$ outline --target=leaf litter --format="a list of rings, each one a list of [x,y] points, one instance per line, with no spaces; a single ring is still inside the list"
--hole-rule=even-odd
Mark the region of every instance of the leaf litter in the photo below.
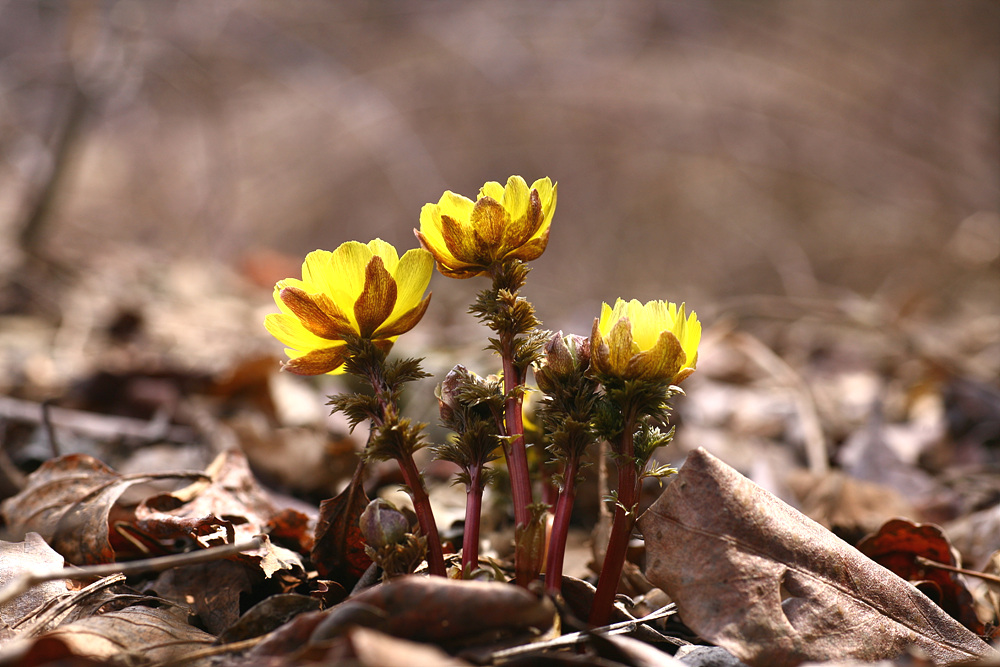
[[[676,664],[712,646],[751,665],[835,663],[850,655],[902,664],[908,651],[941,665],[993,657],[982,638],[995,642],[999,598],[994,584],[923,564],[919,558],[996,574],[1000,543],[995,442],[987,428],[998,415],[989,378],[952,358],[932,360],[921,352],[907,359],[879,335],[831,340],[804,317],[781,330],[750,320],[716,327],[677,414],[684,423],[669,462],[682,471],[662,489],[653,483],[643,488],[641,531],[631,546],[612,625],[594,632],[583,624],[599,562],[585,545],[563,587],[568,600],[554,605],[503,583],[433,581],[421,575],[376,585],[355,528],[366,499],[392,494],[397,480],[382,471],[351,482],[360,443],[337,421],[280,408],[311,394],[319,405],[328,388],[277,377],[275,360],[239,359],[215,378],[202,374],[149,372],[149,356],[137,356],[117,379],[130,389],[109,405],[73,401],[74,411],[60,411],[53,430],[67,454],[42,456],[47,435],[37,400],[4,405],[4,458],[26,476],[3,473],[13,486],[2,506],[7,541],[0,550],[0,580],[6,585],[38,570],[104,564],[130,573],[44,581],[0,605],[0,660],[30,665],[71,658],[82,664],[481,664]],[[498,512],[486,537],[494,577],[509,576],[509,518]],[[208,562],[142,569],[146,560],[203,554],[259,535],[268,537],[243,554],[228,553]],[[597,522],[598,495],[593,474],[582,487],[575,529],[585,538]],[[852,548],[865,536],[896,543],[887,570]],[[444,479],[429,468],[428,487],[434,502],[451,502]],[[902,550],[896,517],[906,517],[922,539]],[[678,498],[697,491],[702,499],[681,518]],[[701,443],[733,467],[706,463]],[[40,388],[26,385],[16,391],[21,396],[40,396]],[[998,342],[986,334],[980,348],[993,350]],[[460,544],[460,533],[443,532],[445,539]],[[146,428],[166,413],[165,427]],[[169,402],[149,408],[150,395]],[[205,462],[191,471],[181,461]],[[793,506],[820,523],[808,523]]]

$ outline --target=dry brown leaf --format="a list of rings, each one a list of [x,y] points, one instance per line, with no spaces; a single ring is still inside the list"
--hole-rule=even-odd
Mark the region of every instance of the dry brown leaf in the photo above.
[[[250,568],[241,563],[224,560],[170,569],[162,573],[151,587],[160,596],[189,606],[201,619],[202,627],[216,635],[233,625],[240,618],[241,596],[249,595],[254,583]]]
[[[940,527],[929,523],[919,523],[897,518],[887,522],[876,532],[868,536],[856,545],[859,551],[917,587],[940,606],[947,613],[979,636],[985,636],[986,629],[975,613],[973,598],[963,577],[956,572],[928,566],[918,561],[921,557],[956,568],[961,565],[957,553]]]
[[[216,637],[187,624],[186,612],[176,607],[162,607],[131,606],[124,609],[96,616],[58,627],[39,638],[59,639],[76,655],[99,659],[111,660],[123,664],[149,664],[168,661],[211,645]]]
[[[17,535],[36,532],[69,562],[78,565],[113,562],[116,558],[116,552],[111,540],[109,522],[120,496],[132,485],[157,479],[190,477],[191,473],[122,476],[96,459],[82,454],[72,454],[47,461],[28,477],[28,484],[19,494],[4,501],[0,509],[11,533]]]
[[[397,637],[426,642],[445,641],[499,632],[522,632],[531,629],[544,631],[553,625],[556,614],[554,606],[548,598],[540,598],[523,588],[509,584],[472,581],[458,581],[437,577],[410,575],[368,589],[331,609],[313,634],[313,641],[324,640],[342,633],[346,628],[359,622]]]
[[[180,490],[147,499],[136,510],[137,525],[144,530],[152,530],[157,523],[175,521],[182,519],[193,521],[195,526],[202,522],[228,522],[235,534],[228,537],[227,542],[242,542],[264,532],[272,519],[277,516],[281,511],[259,484],[250,469],[245,456],[237,450],[228,450],[219,455],[206,469],[204,478]]]
[[[207,468],[203,479],[173,493],[163,494],[146,499],[135,509],[135,524],[143,533],[164,536],[177,529],[181,534],[199,537],[208,536],[212,540],[202,540],[204,546],[210,546],[212,542],[231,543],[248,540],[257,535],[267,533],[275,522],[288,523],[290,514],[299,514],[294,509],[279,508],[255,478],[244,455],[237,450],[229,450],[219,455]],[[266,541],[257,553],[241,554],[234,560],[258,565],[269,579],[276,571],[289,571],[295,578],[305,573],[299,554]],[[296,521],[302,526],[309,526],[308,516],[300,515]],[[219,526],[225,529],[224,535],[218,531]]]
[[[701,448],[690,453],[678,476],[639,522],[647,541],[648,577],[676,600],[681,618],[699,635],[723,647],[748,664],[772,667],[794,666],[806,661],[853,658],[871,661],[895,657],[913,644],[936,664],[953,664],[997,653],[906,582],[875,563],[813,521],[774,497]]]
[[[365,543],[359,527],[360,517],[369,502],[362,483],[363,463],[359,462],[350,483],[340,494],[321,503],[314,544],[310,557],[321,576],[339,582],[347,587],[353,586],[372,562],[364,550]]]
[[[351,664],[360,667],[382,667],[386,665],[405,665],[409,667],[470,667],[470,663],[451,656],[436,647],[404,640],[365,627],[356,627],[349,630],[339,645],[332,647],[325,657],[324,664]]]
[[[55,570],[63,567],[65,558],[56,552],[36,533],[29,533],[21,543],[0,542],[0,588],[29,572]],[[0,630],[0,642],[7,638],[11,624],[19,621],[43,604],[66,593],[67,589],[65,581],[48,581],[33,587],[28,591],[0,607],[0,622],[3,626]]]

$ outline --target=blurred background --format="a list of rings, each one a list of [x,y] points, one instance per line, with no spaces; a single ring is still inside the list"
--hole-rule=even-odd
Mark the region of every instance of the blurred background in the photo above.
[[[414,246],[419,209],[448,189],[473,197],[484,181],[548,176],[559,182],[559,202],[548,251],[536,262],[527,292],[548,327],[586,331],[601,302],[625,298],[684,300],[703,311],[726,307],[747,294],[822,298],[848,293],[940,310],[976,297],[999,304],[1000,210],[1000,7],[993,1],[884,0],[645,1],[329,2],[83,0],[64,2],[0,1],[0,269],[7,281],[29,253],[80,269],[123,249],[164,265],[182,258],[240,268],[265,284],[281,276],[280,252],[293,272],[307,251],[380,236],[403,250]],[[446,322],[480,286],[435,278],[430,316]]]

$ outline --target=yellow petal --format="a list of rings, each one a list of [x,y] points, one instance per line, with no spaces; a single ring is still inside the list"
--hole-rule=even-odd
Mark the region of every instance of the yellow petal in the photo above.
[[[612,318],[614,312],[611,306],[606,303],[602,303],[601,313],[599,319],[599,335],[603,337],[607,336],[613,324]],[[618,299],[619,303],[622,299]]]
[[[501,203],[504,197],[505,187],[498,182],[492,181],[486,183],[481,187],[477,198],[489,197]]]
[[[524,179],[520,176],[515,176],[509,177],[503,193],[503,197],[500,201],[502,205],[507,211],[512,221],[519,223],[527,215],[530,202],[530,191]]]
[[[438,201],[438,211],[440,215],[447,215],[460,222],[467,223],[470,219],[475,202],[463,196],[447,190]]]
[[[330,268],[324,275],[325,280],[322,291],[330,296],[337,304],[353,304],[358,298],[365,287],[366,271],[368,265],[373,256],[371,249],[365,244],[353,240],[340,245],[331,255]]]
[[[284,345],[297,351],[309,350],[318,347],[325,347],[330,345],[330,341],[319,337],[305,329],[297,318],[293,315],[282,313],[270,313],[265,318],[264,325],[268,332]]]
[[[394,274],[399,260],[397,252],[394,246],[378,238],[376,238],[367,244],[373,255],[381,258],[384,267],[390,274]]]
[[[332,269],[332,253],[324,250],[316,250],[307,254],[302,265],[302,285],[295,285],[310,293],[325,292],[329,281],[329,274]],[[290,284],[290,279],[282,282]]]
[[[424,248],[438,256],[452,257],[447,249],[443,235],[440,205],[428,203],[422,207],[420,215],[420,228],[413,230]]]
[[[684,364],[685,355],[680,343],[674,334],[668,331],[662,331],[656,344],[649,349],[633,356],[626,368],[623,376],[632,379],[658,380],[672,383],[675,375]]]
[[[504,235],[503,247],[505,252],[519,248],[526,243],[535,235],[542,223],[542,218],[540,200],[537,191],[530,191],[528,194],[527,205],[519,215],[510,211],[511,222]]]
[[[633,325],[632,332],[634,339],[640,350],[649,350],[657,344],[661,332],[671,329],[672,319],[666,306],[662,301],[651,301],[643,305],[637,301],[629,302],[628,314]]]
[[[434,268],[435,259],[431,253],[422,249],[412,249],[404,253],[393,273],[397,286],[397,302],[390,319],[394,318],[414,308],[420,301],[429,284]]]

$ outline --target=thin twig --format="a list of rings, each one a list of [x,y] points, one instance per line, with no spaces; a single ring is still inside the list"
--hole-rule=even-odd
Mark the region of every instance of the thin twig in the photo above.
[[[46,424],[48,428],[59,427],[99,439],[128,438],[146,441],[166,440],[172,442],[192,442],[195,438],[195,431],[185,426],[166,425],[156,420],[147,421],[124,417],[106,415],[57,407],[47,408],[34,402],[0,396],[0,417],[4,417],[12,420]]]
[[[948,565],[917,555],[914,560],[922,566],[936,568],[982,579],[993,583],[1000,584],[1000,576],[985,573]]]
[[[53,458],[58,458],[61,454],[61,450],[54,426],[52,422],[52,417],[51,413],[52,405],[52,400],[47,400],[40,403],[42,422],[49,444]]]
[[[639,619],[631,619],[592,629],[588,631],[570,633],[550,640],[527,644],[501,650],[491,654],[492,664],[500,664],[530,654],[551,649],[563,648],[584,643],[588,640],[590,635],[596,635],[611,636],[633,632],[640,626],[649,622],[670,616],[676,613],[676,603],[671,603]]]
[[[193,552],[156,557],[122,563],[111,563],[87,566],[65,568],[47,572],[27,573],[14,580],[0,590],[0,607],[39,584],[57,580],[77,580],[121,574],[127,576],[170,569],[176,567],[219,560],[235,554],[258,549],[263,545],[264,539],[258,536],[246,542],[215,547]]]

